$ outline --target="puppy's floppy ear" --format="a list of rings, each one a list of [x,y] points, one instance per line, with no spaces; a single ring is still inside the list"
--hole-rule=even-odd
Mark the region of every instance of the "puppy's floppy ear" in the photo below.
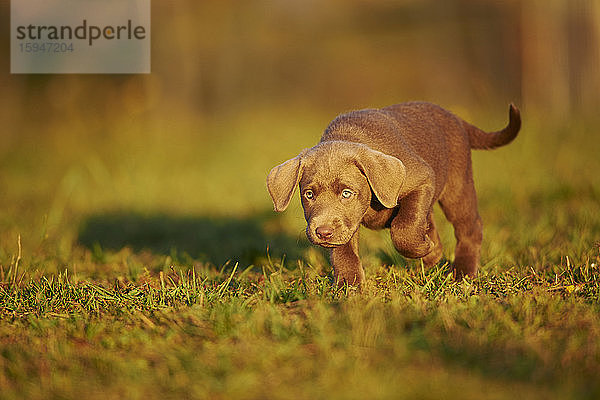
[[[405,180],[406,172],[404,164],[397,158],[372,149],[366,146],[362,146],[357,153],[357,159],[358,167],[366,177],[370,186],[378,200],[387,208],[393,208],[397,206],[401,188]]]
[[[267,188],[272,199],[275,211],[281,212],[285,210],[288,206],[295,189],[298,184],[302,174],[302,157],[306,150],[304,150],[297,156],[273,168],[267,176]]]

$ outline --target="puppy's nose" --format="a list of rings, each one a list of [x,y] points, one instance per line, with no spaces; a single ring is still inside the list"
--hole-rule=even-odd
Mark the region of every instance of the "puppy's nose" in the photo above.
[[[333,234],[333,229],[331,226],[323,225],[325,226],[321,226],[317,227],[315,231],[318,237],[323,240],[330,239]]]

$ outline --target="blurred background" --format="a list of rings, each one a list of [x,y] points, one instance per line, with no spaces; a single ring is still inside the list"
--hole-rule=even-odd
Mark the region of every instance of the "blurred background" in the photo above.
[[[591,216],[598,193],[598,113],[600,102],[600,2],[593,0],[405,0],[391,1],[343,0],[152,1],[152,73],[148,75],[10,75],[9,70],[10,2],[0,1],[1,41],[0,118],[0,262],[9,263],[20,234],[27,254],[42,269],[63,268],[90,259],[102,263],[109,251],[158,254],[180,262],[208,262],[218,266],[228,261],[255,263],[268,252],[274,256],[303,257],[318,263],[323,254],[308,247],[303,232],[303,220],[297,200],[283,215],[274,215],[264,182],[269,169],[315,144],[329,121],[339,113],[353,109],[382,106],[410,100],[425,100],[440,104],[483,129],[497,130],[507,123],[508,102],[521,107],[524,124],[521,136],[513,145],[493,153],[475,153],[476,175],[484,219],[492,221],[487,235],[498,239],[483,251],[489,262],[531,262],[536,245],[521,244],[522,251],[503,259],[501,248],[511,237],[503,229],[502,211],[536,210],[551,195],[583,199]],[[377,260],[394,264],[399,260],[385,258],[387,242],[382,242],[383,253],[372,250]],[[589,218],[585,215],[551,225],[571,227]],[[591,240],[583,235],[581,249],[591,247]],[[524,229],[533,222],[527,219],[519,229]]]

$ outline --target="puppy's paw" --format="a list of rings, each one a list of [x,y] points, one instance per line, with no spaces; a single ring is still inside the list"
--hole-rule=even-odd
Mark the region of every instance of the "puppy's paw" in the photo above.
[[[454,275],[456,280],[462,280],[463,277],[468,276],[472,277],[472,278],[476,276],[479,268],[479,263],[476,257],[461,257],[459,254],[455,259],[453,263]]]
[[[340,273],[334,270],[334,276],[338,287],[342,287],[346,285],[351,286],[360,287],[365,280],[365,276],[364,271],[361,266],[360,270],[352,271],[344,271]]]
[[[431,267],[436,265],[439,263],[443,256],[443,251],[442,246],[434,246],[434,247],[428,254],[423,257],[422,258],[423,262],[426,267]]]
[[[433,250],[435,246],[434,242],[430,239],[428,235],[425,235],[419,242],[413,241],[409,245],[405,245],[397,249],[402,255],[408,258],[420,258],[424,257],[429,254]]]
[[[421,255],[415,258],[421,258],[431,253],[435,246],[435,244],[430,238],[428,235],[425,235],[422,246],[419,247],[419,252]]]

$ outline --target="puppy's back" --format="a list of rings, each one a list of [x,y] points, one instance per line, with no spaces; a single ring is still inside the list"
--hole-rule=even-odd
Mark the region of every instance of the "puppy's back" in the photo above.
[[[408,102],[394,105],[380,109],[367,109],[355,111],[340,115],[330,123],[322,137],[321,142],[334,140],[355,142],[364,144],[374,149],[396,157],[405,162],[417,156],[425,161],[434,170],[439,183],[443,185],[448,169],[449,163],[465,164],[470,154],[470,148],[467,135],[460,120],[451,113],[436,105],[425,102]]]

